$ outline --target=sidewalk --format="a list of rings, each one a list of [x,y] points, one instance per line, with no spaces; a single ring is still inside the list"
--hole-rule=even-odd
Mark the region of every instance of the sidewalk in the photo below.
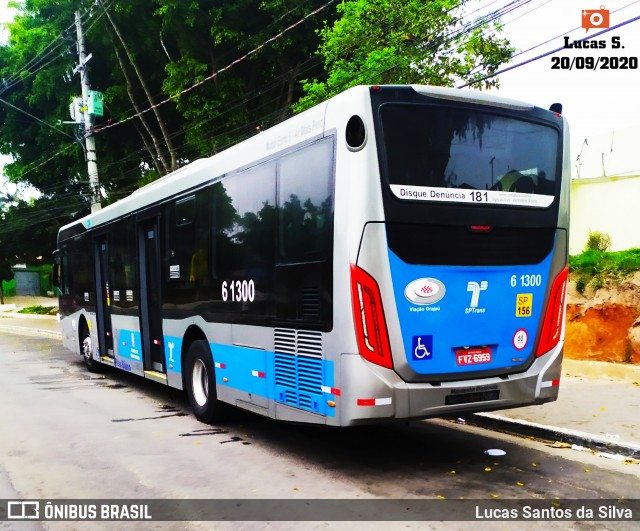
[[[461,416],[466,423],[525,436],[532,436],[577,449],[598,451],[618,460],[624,457],[640,458],[640,366],[564,359],[559,400],[543,405]],[[0,306],[0,334],[4,331],[61,337],[59,325],[55,316],[35,316],[15,313],[15,309],[9,310]],[[53,306],[57,304],[56,298],[32,297],[17,297],[10,300],[17,308],[36,305]]]
[[[612,454],[640,459],[640,366],[589,361],[578,361],[564,359],[558,400],[547,404],[472,415],[468,418],[464,417],[467,423],[507,432],[544,439],[562,446],[566,445]]]
[[[3,331],[12,331],[24,333],[28,331],[37,335],[43,335],[61,338],[60,326],[56,315],[45,315],[25,314],[17,313],[20,309],[31,306],[57,306],[58,302],[56,297],[17,296],[5,298],[5,304],[0,306],[0,334]]]

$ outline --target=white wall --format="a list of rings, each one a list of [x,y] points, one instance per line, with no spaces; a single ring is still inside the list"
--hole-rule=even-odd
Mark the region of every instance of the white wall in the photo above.
[[[640,175],[621,177],[605,177],[582,179],[573,179],[571,184],[570,247],[570,254],[578,254],[583,251],[590,231],[608,233],[612,239],[612,246],[611,251],[618,251],[636,247],[640,248]]]

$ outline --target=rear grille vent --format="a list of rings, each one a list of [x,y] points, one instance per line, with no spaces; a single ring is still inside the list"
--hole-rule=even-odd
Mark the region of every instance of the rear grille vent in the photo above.
[[[292,329],[275,329],[274,334],[275,353],[282,353],[295,354],[297,351],[297,331]]]
[[[325,407],[322,390],[323,374],[322,347],[322,334],[318,332],[288,329],[276,329],[274,338],[275,352],[275,369],[276,401],[324,415]]]
[[[274,332],[274,344],[276,353],[297,354],[302,354],[315,357],[322,357],[322,332],[278,328]]]

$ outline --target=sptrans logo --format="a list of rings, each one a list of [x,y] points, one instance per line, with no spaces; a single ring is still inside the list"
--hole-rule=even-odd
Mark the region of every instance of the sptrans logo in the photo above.
[[[488,281],[484,280],[478,283],[474,281],[468,282],[467,287],[467,291],[471,292],[470,306],[466,308],[465,313],[485,313],[485,308],[478,308],[479,304],[480,296],[481,291],[484,291],[488,289]]]
[[[582,10],[582,27],[588,32],[589,29],[605,29],[610,27],[610,12],[601,5],[600,9],[589,10],[585,9]]]

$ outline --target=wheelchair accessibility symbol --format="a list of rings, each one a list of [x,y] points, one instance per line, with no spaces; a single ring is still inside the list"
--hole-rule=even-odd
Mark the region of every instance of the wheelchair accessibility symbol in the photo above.
[[[433,347],[433,335],[421,335],[419,336],[413,336],[412,341],[412,360],[428,360],[432,359]]]

